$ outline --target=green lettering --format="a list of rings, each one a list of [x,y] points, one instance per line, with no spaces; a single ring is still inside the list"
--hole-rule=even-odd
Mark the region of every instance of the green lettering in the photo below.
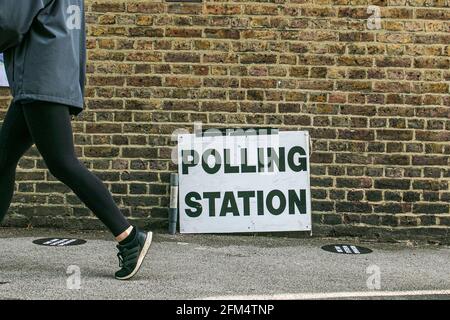
[[[224,149],[224,156],[225,160],[224,167],[224,173],[239,173],[239,166],[232,166],[231,164],[231,160],[230,149]]]
[[[300,146],[296,146],[292,148],[291,148],[288,153],[288,164],[292,171],[297,172],[303,171],[307,171],[307,163],[306,154],[305,150],[301,147]],[[301,156],[299,159],[299,163],[297,164],[294,163],[294,157],[297,153]]]
[[[196,202],[201,200],[201,197],[199,193],[195,192],[188,192],[185,197],[185,201],[186,205],[196,210],[186,209],[185,211],[188,216],[192,218],[195,218],[200,216],[202,212],[202,206],[200,202]],[[196,201],[192,200],[193,198],[198,201]]]
[[[258,215],[264,215],[264,196],[263,191],[257,191],[257,211]]]
[[[298,212],[301,214],[306,214],[306,190],[302,189],[303,190],[299,190],[299,194],[298,196],[295,190],[288,190],[289,206],[289,214],[295,214],[296,212],[295,208],[297,208]]]
[[[202,160],[202,166],[205,172],[209,174],[213,174],[217,173],[220,169],[221,165],[221,158],[219,153],[214,149],[208,149],[203,153]],[[215,165],[214,163],[213,167],[209,167],[208,162],[209,161],[207,161],[210,156],[214,156],[215,160]]]
[[[233,192],[229,191],[230,192],[225,192],[223,199],[222,208],[221,206],[220,216],[225,216],[229,213],[232,213],[234,217],[235,216],[239,216],[239,212],[238,208]]]
[[[203,195],[203,197],[209,200],[209,215],[210,217],[214,217],[215,215],[215,200],[219,198],[220,198],[220,192],[204,192]]]
[[[244,173],[252,173],[256,172],[256,166],[249,166],[248,163],[248,150],[243,148],[242,150],[241,148],[241,172]]]
[[[193,167],[197,165],[199,162],[199,154],[194,150],[182,150],[182,174],[188,174],[189,168],[189,167]],[[192,160],[187,159],[192,156]]]
[[[239,191],[238,193],[238,197],[243,199],[243,211],[244,209],[243,215],[245,216],[249,216],[250,214],[250,198],[256,197],[255,196],[255,192],[253,191]]]
[[[275,149],[271,147],[272,148],[268,148],[267,153],[268,151],[268,164],[269,172],[273,172],[274,170],[274,165],[276,165],[278,169],[278,171],[283,172],[285,171],[285,148],[280,146],[279,150],[279,154],[276,153]]]
[[[265,165],[264,156],[264,148],[258,148],[258,172],[263,172],[264,170]]]
[[[278,215],[284,212],[284,211],[286,207],[286,198],[281,190],[271,190],[267,196],[266,201],[266,205],[269,212],[274,215]],[[280,201],[279,207],[277,208],[274,207],[273,202],[274,197],[278,197]]]

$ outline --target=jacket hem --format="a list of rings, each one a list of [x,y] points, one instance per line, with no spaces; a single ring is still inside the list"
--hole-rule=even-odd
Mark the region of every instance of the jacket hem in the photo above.
[[[43,101],[63,104],[69,106],[70,113],[73,115],[78,115],[82,110],[83,112],[83,104],[78,101],[52,96],[45,95],[27,94],[22,94],[15,96],[13,100],[15,102],[20,102],[25,103],[28,101]]]

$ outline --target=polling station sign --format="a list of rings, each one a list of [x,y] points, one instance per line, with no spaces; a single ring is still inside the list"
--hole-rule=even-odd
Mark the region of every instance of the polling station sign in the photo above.
[[[309,133],[288,131],[274,134],[229,134],[211,136],[199,134],[182,134],[178,136],[179,197],[180,233],[217,233],[285,231],[311,231],[311,207],[309,151]]]

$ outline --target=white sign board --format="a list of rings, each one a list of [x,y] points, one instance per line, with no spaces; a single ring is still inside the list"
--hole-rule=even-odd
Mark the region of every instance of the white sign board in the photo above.
[[[2,53],[0,53],[0,87],[8,87],[8,82],[5,69],[4,62],[4,58]]]
[[[249,134],[214,136],[197,136],[193,134],[182,134],[178,136],[179,195],[180,233],[222,233],[245,232],[294,231],[311,231],[311,207],[309,153],[309,133],[288,131],[274,134]]]

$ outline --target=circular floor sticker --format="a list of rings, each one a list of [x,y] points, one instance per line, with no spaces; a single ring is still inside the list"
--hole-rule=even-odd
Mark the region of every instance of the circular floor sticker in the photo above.
[[[43,239],[38,239],[33,241],[34,244],[46,246],[61,247],[66,246],[70,246],[81,245],[86,243],[86,241],[81,239],[60,238],[45,238]]]
[[[364,247],[345,244],[333,244],[331,245],[326,245],[321,248],[324,250],[330,252],[342,254],[367,254],[372,252],[372,250]]]

